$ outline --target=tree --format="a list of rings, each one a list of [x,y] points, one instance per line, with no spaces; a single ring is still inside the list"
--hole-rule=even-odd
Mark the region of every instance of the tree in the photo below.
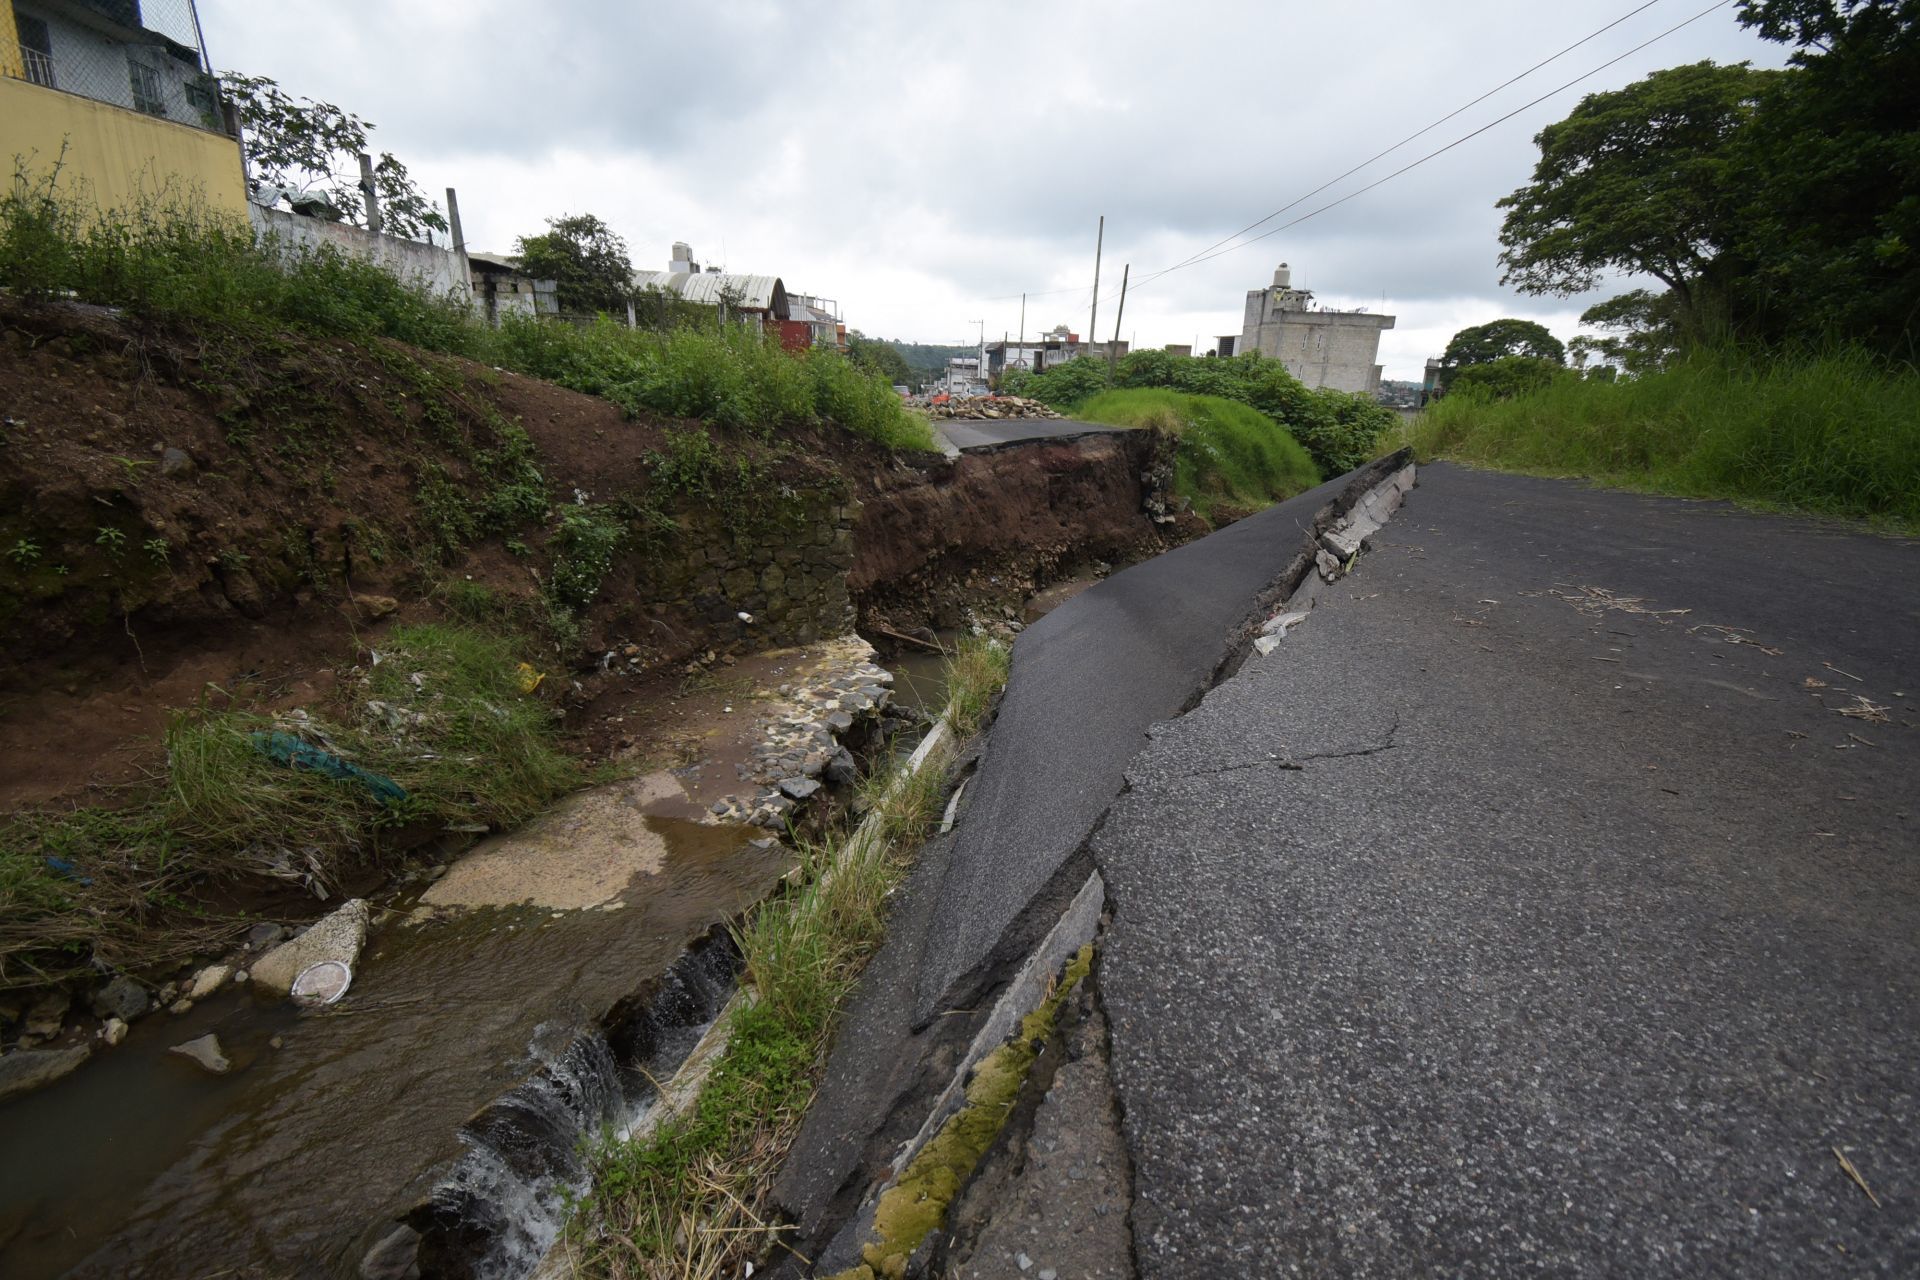
[[[1913,327],[1920,305],[1920,75],[1920,0],[1744,0],[1738,17],[1767,38],[1796,46],[1792,66],[1753,124],[1751,146],[1758,189],[1742,227],[1741,250],[1754,269],[1744,283],[1769,339],[1812,343],[1843,337],[1911,361],[1915,355]]]
[[[1463,329],[1454,335],[1442,357],[1443,370],[1456,371],[1467,366],[1487,363],[1507,356],[1523,356],[1565,364],[1566,350],[1562,343],[1543,326],[1535,322],[1514,318],[1503,318]]]
[[[219,77],[223,91],[234,104],[246,134],[250,187],[257,193],[265,186],[321,196],[350,224],[362,226],[365,216],[358,157],[367,150],[371,124],[333,104],[287,95],[273,79],[226,72]],[[413,182],[405,166],[389,152],[382,152],[373,164],[373,185],[385,232],[408,238],[427,239],[429,229],[445,232],[450,228],[445,216]]]
[[[1637,375],[1664,367],[1680,350],[1682,343],[1675,311],[1675,294],[1640,289],[1629,291],[1589,307],[1581,316],[1581,323],[1607,331],[1602,336],[1578,335],[1570,346],[1583,368],[1587,360],[1596,358],[1604,365]]]
[[[594,214],[579,214],[547,219],[548,232],[517,239],[516,250],[523,272],[536,279],[554,279],[557,284],[557,302],[562,311],[575,313],[612,312],[624,313],[626,302],[633,296],[632,269],[625,241]]]
[[[1529,293],[1568,296],[1595,288],[1604,269],[1653,276],[1676,295],[1678,321],[1691,339],[1724,330],[1729,320],[1729,281],[1741,275],[1741,263],[1730,253],[1739,238],[1739,216],[1754,177],[1743,132],[1782,73],[1703,62],[1659,71],[1623,89],[1586,96],[1567,119],[1547,127],[1535,139],[1542,153],[1530,183],[1498,202],[1507,212],[1501,232],[1503,280]]]
[[[871,339],[855,330],[848,335],[848,355],[855,365],[875,374],[892,385],[909,385],[913,380],[913,374],[904,357],[893,344],[884,340]]]

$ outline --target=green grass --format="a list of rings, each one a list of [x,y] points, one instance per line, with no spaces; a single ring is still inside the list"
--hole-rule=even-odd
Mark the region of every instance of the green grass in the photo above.
[[[210,880],[266,876],[332,888],[344,869],[381,857],[394,830],[423,823],[431,828],[516,825],[580,781],[579,768],[559,749],[557,717],[548,705],[524,694],[519,645],[506,635],[459,625],[396,626],[381,642],[380,662],[358,668],[345,682],[350,691],[337,722],[200,707],[175,713],[165,733],[166,775],[127,795],[121,807],[18,813],[0,820],[0,988],[33,985],[100,965],[130,969],[187,955],[236,922],[191,905],[191,891]],[[256,734],[291,734],[405,788],[404,800],[385,801],[358,782],[274,762],[258,749]]]
[[[727,1045],[693,1108],[635,1142],[603,1140],[591,1150],[592,1191],[574,1208],[565,1241],[576,1274],[622,1278],[739,1275],[746,1260],[762,1260],[779,1232],[766,1222],[765,1201],[770,1185],[814,1093],[839,1008],[884,935],[887,900],[940,813],[945,771],[932,766],[910,775],[898,766],[869,778],[863,790],[877,839],[803,847],[800,880],[793,890],[760,906],[738,932],[749,1000],[736,1008]],[[966,644],[947,669],[952,705],[976,727],[1006,675],[1006,649],[985,640]]]
[[[1764,359],[1722,351],[1700,353],[1670,369],[1616,382],[1566,379],[1502,401],[1453,395],[1426,410],[1407,435],[1422,455],[1545,474],[1584,476],[1605,484],[1866,520],[1901,529],[1920,529],[1920,375],[1910,367],[1895,369],[1857,352]]]
[[[1277,422],[1241,403],[1216,396],[1186,394],[1162,389],[1133,389],[1100,393],[1077,408],[1076,415],[1088,421],[1126,427],[1158,427],[1178,437],[1174,487],[1203,516],[1212,520],[1217,507],[1230,506],[1245,513],[1305,491],[1320,483],[1319,473],[1307,451]]]
[[[0,286],[33,301],[61,297],[124,308],[135,315],[264,340],[280,329],[363,341],[385,338],[510,369],[613,400],[632,413],[647,411],[761,433],[799,425],[831,426],[894,449],[932,450],[935,446],[926,423],[907,411],[885,380],[822,348],[788,354],[772,339],[701,313],[699,322],[658,330],[628,328],[604,318],[590,326],[521,319],[494,330],[475,318],[466,297],[425,290],[334,248],[256,243],[247,225],[194,204],[153,202],[96,214],[53,174],[16,172],[10,189],[0,196]]]

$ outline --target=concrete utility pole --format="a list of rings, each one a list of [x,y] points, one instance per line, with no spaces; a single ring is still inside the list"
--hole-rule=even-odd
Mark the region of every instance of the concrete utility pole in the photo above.
[[[978,356],[975,376],[978,382],[984,382],[986,377],[986,363],[984,347],[984,318],[973,322],[980,326]]]
[[[1026,296],[1024,292],[1021,296],[1019,348],[1022,368],[1028,368],[1024,347],[1024,315]]]
[[[1118,337],[1124,315],[1124,307],[1131,264],[1126,264],[1123,268],[1123,281],[1113,338],[1109,345],[1109,384],[1113,382],[1117,361],[1117,351]]]
[[[1104,234],[1104,215],[1100,215],[1098,227],[1096,247],[1096,263],[1090,317],[1087,336],[1089,347],[1096,339],[1096,332],[1100,268]]]
[[[360,188],[362,192],[367,228],[372,233],[379,234],[382,230],[382,219],[377,197],[371,157],[363,152],[358,155],[360,174]]]

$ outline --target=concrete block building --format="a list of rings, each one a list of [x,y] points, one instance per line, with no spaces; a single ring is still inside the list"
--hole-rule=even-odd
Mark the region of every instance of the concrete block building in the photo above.
[[[1394,326],[1395,317],[1360,311],[1339,311],[1313,307],[1311,291],[1291,287],[1289,266],[1284,262],[1275,270],[1272,285],[1247,292],[1242,335],[1232,350],[1241,353],[1253,351],[1281,361],[1292,374],[1310,387],[1371,394],[1379,389],[1382,367],[1376,363],[1381,331]]]

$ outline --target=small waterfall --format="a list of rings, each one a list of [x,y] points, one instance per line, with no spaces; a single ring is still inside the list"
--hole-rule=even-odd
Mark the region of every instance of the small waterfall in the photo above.
[[[579,1030],[563,1047],[540,1054],[544,1063],[530,1078],[474,1115],[459,1133],[466,1150],[448,1174],[406,1221],[419,1235],[418,1262],[422,1276],[485,1280],[521,1280],[536,1267],[563,1227],[565,1195],[585,1189],[584,1145],[605,1127],[629,1125],[655,1099],[654,1081],[671,1077],[733,992],[740,961],[738,950],[724,927],[716,927],[683,953],[657,981],[614,1008],[601,1026]]]

